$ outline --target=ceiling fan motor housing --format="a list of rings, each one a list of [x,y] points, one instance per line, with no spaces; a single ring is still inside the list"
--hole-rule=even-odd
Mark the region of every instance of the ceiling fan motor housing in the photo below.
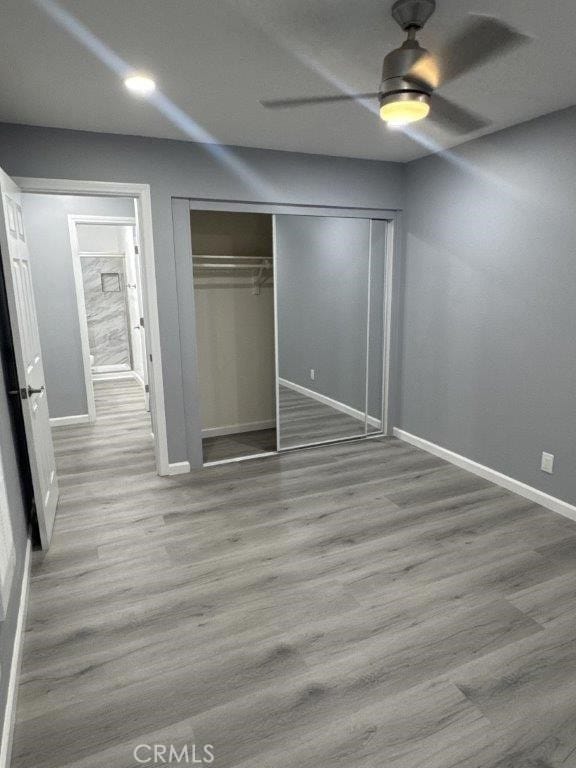
[[[383,66],[382,81],[380,88],[380,101],[381,105],[394,98],[396,100],[406,99],[427,101],[431,96],[433,89],[430,84],[413,76],[409,76],[410,71],[424,56],[428,55],[428,51],[419,45],[415,39],[407,39],[400,48],[394,50],[385,57]]]
[[[423,28],[436,9],[436,0],[396,0],[392,8],[392,16],[402,29],[408,33],[408,37],[401,47],[394,50],[385,57],[383,65],[382,79],[379,95],[380,105],[383,106],[389,102],[408,101],[420,101],[428,103],[433,90],[432,84],[415,74],[416,65],[426,57],[429,57],[429,52],[421,46],[416,39],[416,33]]]

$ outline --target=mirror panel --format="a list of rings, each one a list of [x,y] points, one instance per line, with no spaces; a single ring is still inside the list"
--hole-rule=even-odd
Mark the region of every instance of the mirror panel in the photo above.
[[[277,331],[278,407],[278,448],[283,449],[363,436],[366,429],[368,299],[370,238],[370,221],[365,219],[292,215],[276,215],[275,220],[275,256]]]

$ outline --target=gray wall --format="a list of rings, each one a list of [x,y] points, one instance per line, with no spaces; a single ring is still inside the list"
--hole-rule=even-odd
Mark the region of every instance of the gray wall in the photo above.
[[[399,209],[403,207],[403,167],[399,164],[241,148],[234,148],[234,164],[230,164],[223,153],[215,154],[213,147],[193,143],[0,124],[0,164],[8,174],[15,175],[147,183],[151,185],[160,322],[170,462],[187,459],[186,428],[180,346],[171,203],[171,197],[193,197],[372,208]]]
[[[25,222],[31,256],[33,283],[38,315],[50,417],[60,417],[85,414],[89,411],[87,406],[80,331],[68,223],[68,214],[120,216],[134,216],[134,204],[132,199],[26,194],[23,201]]]
[[[0,624],[0,665],[2,672],[0,679],[0,728],[3,721],[16,626],[27,538],[27,527],[23,495],[20,483],[17,464],[15,442],[11,424],[8,403],[7,384],[2,366],[0,364],[0,447],[4,468],[8,500],[16,551],[16,571],[14,575],[7,617]],[[0,277],[0,342],[4,350],[7,344],[4,320],[5,310],[1,276]]]
[[[454,152],[413,162],[407,168],[405,299],[403,319],[402,394],[400,427],[574,504],[576,500],[576,253],[576,108],[571,108],[467,144]],[[556,455],[555,475],[549,476],[539,470],[542,450]]]

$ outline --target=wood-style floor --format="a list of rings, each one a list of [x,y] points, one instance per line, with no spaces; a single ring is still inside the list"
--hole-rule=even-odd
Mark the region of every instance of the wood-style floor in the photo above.
[[[147,416],[135,407],[134,395],[97,385],[107,412],[94,427],[68,427],[56,433],[62,493],[53,546],[47,557],[34,563],[12,768],[136,768],[132,749],[139,744],[214,745],[216,768],[574,768],[576,758],[576,524],[395,439],[380,439],[325,447],[212,468],[170,479],[155,476]]]

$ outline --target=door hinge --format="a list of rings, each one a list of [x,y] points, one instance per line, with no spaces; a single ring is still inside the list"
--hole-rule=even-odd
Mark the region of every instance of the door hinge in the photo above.
[[[151,352],[149,355],[149,359],[151,363],[153,361],[153,357]]]
[[[144,389],[147,394],[148,392],[149,394],[150,390],[149,384],[145,384]]]
[[[138,245],[134,245],[134,248],[135,254],[139,254],[139,247]]]
[[[144,317],[140,317],[139,322],[141,327],[144,327],[145,323],[144,321]]]

